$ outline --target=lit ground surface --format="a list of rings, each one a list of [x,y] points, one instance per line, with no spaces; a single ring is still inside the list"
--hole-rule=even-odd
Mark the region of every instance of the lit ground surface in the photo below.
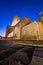
[[[34,54],[31,63],[29,65],[43,65],[43,41],[40,42],[39,43],[37,42],[37,43],[34,41],[34,43],[30,41],[29,42],[26,41],[26,42],[25,41],[22,42],[22,41],[19,41],[19,42],[18,41],[15,41],[15,42],[14,41],[13,42],[12,41],[8,41],[8,40],[0,40],[0,53],[1,53],[12,48],[17,48],[18,47],[19,48],[23,47],[21,45],[18,45],[18,43],[21,44],[22,43],[22,45],[28,45],[28,47],[33,46],[33,45],[36,46],[35,50],[34,50]],[[42,47],[41,49],[40,48],[38,48],[39,51],[35,51],[35,50],[37,50],[37,45]],[[12,51],[16,49],[12,49]],[[15,43],[15,42],[18,42],[18,43]],[[36,54],[36,56],[34,56]],[[26,44],[26,43],[28,43]],[[23,44],[24,43],[24,44]],[[30,44],[31,43],[31,44]],[[32,43],[33,43],[33,44]],[[35,44],[34,44],[35,43]],[[38,44],[37,44],[38,43]],[[41,51],[41,52],[40,52]]]
[[[19,40],[15,41],[17,43],[22,45],[33,46],[37,47],[37,46],[39,47],[43,47],[43,45],[43,41],[35,41],[37,40],[33,41],[22,41],[24,40],[20,41],[22,40],[17,41]],[[31,63],[28,65],[43,65],[43,57],[33,56]],[[38,55],[41,56],[39,55],[43,56],[43,52],[38,51],[37,52],[35,51],[34,50],[34,54]],[[43,48],[41,50],[43,51]]]
[[[31,41],[19,40],[14,40],[16,41],[12,40],[15,42],[22,45],[32,46],[36,46],[43,47],[43,41],[35,41],[37,40],[33,41],[31,39]]]
[[[41,57],[33,56],[32,61],[29,65],[43,65],[43,58]]]

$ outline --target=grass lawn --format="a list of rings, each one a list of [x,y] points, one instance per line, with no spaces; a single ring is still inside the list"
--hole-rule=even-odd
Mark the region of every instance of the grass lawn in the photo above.
[[[18,44],[31,46],[36,46],[43,47],[43,41],[39,41],[33,40],[35,41],[29,40],[13,40],[13,42],[16,42]]]

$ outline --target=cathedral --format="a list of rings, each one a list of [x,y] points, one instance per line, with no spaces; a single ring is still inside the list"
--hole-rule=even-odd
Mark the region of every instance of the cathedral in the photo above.
[[[29,19],[25,17],[21,20],[20,19],[18,16],[14,16],[12,20],[12,25],[11,26],[7,26],[6,31],[6,38],[12,38],[17,40],[21,40],[19,39],[24,40],[43,40],[43,11],[42,13],[41,11],[39,20],[32,22],[31,23]]]

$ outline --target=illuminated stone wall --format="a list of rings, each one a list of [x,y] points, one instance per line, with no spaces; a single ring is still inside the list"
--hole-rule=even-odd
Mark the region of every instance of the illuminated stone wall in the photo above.
[[[12,26],[15,26],[20,20],[21,19],[17,16],[14,16],[12,22]]]
[[[15,27],[10,26],[12,27],[8,30],[11,32],[7,34],[7,38],[9,38],[20,39],[20,32],[21,28],[20,24],[22,23],[18,23]],[[12,31],[9,30],[12,28]]]
[[[20,39],[20,35],[21,27],[19,24],[22,24],[20,23],[18,24],[17,25],[14,30],[14,39]]]
[[[6,28],[6,34],[5,37],[7,38],[8,37],[9,37],[11,32],[14,30],[14,27],[13,26],[7,26],[7,28]],[[9,35],[9,36],[8,35]]]
[[[25,17],[21,20],[21,23],[22,27],[26,26],[26,25],[31,23],[29,19]]]
[[[13,37],[13,31],[6,36],[8,37]]]
[[[14,23],[13,23],[12,26],[8,26],[8,27],[6,31],[7,34],[6,34],[7,35],[7,38],[13,37],[14,39],[21,39],[22,28],[28,24],[30,24],[30,20],[28,18],[25,17],[25,18],[22,19],[21,21],[18,22],[16,25],[14,19],[13,19]],[[14,25],[13,24],[14,24]]]
[[[30,24],[24,27],[23,26],[22,33],[22,39],[29,40],[43,40],[43,24],[42,26],[41,22],[34,22]]]

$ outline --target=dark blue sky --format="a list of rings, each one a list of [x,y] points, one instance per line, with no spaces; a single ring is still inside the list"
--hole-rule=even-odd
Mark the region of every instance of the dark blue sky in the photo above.
[[[6,27],[7,25],[11,25],[12,21],[12,17],[15,15],[19,16],[21,20],[23,17],[27,17],[30,18],[31,21],[37,20],[39,17],[39,12],[43,11],[43,0],[0,0],[0,35],[5,35]]]

